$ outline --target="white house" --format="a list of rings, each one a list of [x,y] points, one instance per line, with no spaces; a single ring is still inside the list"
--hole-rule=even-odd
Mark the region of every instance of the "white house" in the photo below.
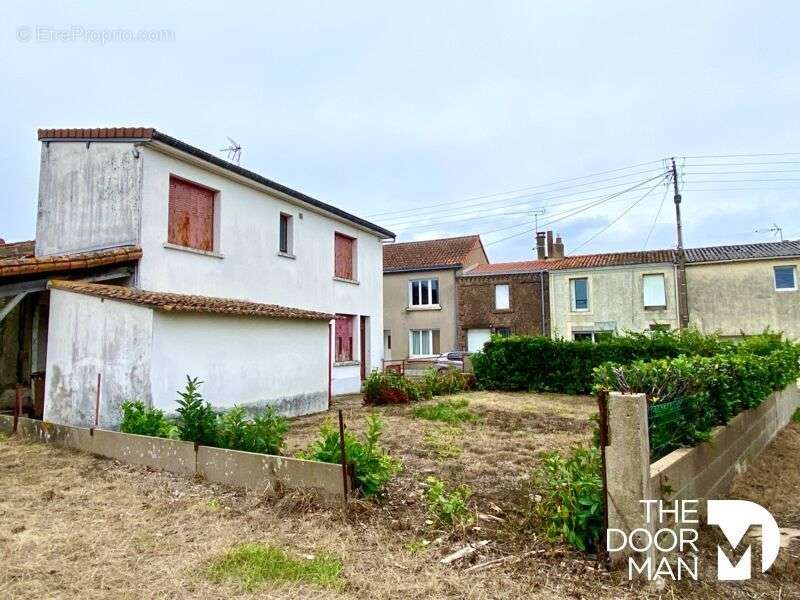
[[[69,424],[91,425],[99,393],[101,425],[116,425],[121,401],[141,398],[170,412],[188,373],[204,381],[203,394],[215,407],[277,405],[285,414],[302,414],[326,409],[330,394],[356,393],[365,374],[382,363],[382,240],[395,237],[392,232],[251,172],[148,127],[105,129],[40,129],[42,148],[38,213],[34,263],[42,264],[55,257],[101,252],[121,246],[141,252],[129,277],[116,281],[122,288],[94,282],[70,283],[50,282],[45,376],[44,419]]]

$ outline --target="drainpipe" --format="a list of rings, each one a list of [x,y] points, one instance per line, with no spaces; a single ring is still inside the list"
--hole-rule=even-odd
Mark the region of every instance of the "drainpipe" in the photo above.
[[[332,377],[333,355],[333,328],[336,321],[332,320],[329,322],[328,351],[328,409],[330,409],[332,397]]]
[[[540,324],[541,324],[540,328],[542,336],[546,335],[545,328],[545,316],[544,293],[544,271],[539,271],[540,281]]]

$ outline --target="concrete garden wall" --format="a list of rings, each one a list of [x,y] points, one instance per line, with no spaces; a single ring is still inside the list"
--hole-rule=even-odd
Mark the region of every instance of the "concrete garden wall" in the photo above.
[[[312,490],[326,500],[335,500],[343,497],[342,469],[340,465],[287,457],[260,454],[200,446],[196,448],[192,442],[188,442],[95,429],[92,435],[89,429],[56,424],[20,417],[16,434],[24,438],[82,451],[130,464],[151,467],[186,476],[198,475],[211,482],[260,491],[269,491],[278,488]],[[0,433],[12,434],[14,417],[0,414]]]

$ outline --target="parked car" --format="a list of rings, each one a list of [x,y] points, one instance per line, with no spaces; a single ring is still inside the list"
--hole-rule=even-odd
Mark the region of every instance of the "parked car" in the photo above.
[[[441,372],[451,368],[454,368],[462,371],[464,367],[464,357],[470,354],[469,352],[463,351],[449,351],[451,352],[444,353],[439,356],[436,361],[436,367],[437,371]]]

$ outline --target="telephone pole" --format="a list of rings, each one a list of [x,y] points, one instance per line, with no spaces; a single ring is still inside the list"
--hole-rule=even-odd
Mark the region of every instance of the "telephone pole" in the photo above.
[[[689,326],[688,294],[686,276],[686,259],[683,241],[683,236],[681,214],[680,206],[682,199],[678,186],[678,176],[676,164],[674,157],[671,160],[671,168],[674,192],[674,201],[676,213],[677,237],[677,256],[678,266],[677,270],[678,304],[679,328],[685,328]]]

